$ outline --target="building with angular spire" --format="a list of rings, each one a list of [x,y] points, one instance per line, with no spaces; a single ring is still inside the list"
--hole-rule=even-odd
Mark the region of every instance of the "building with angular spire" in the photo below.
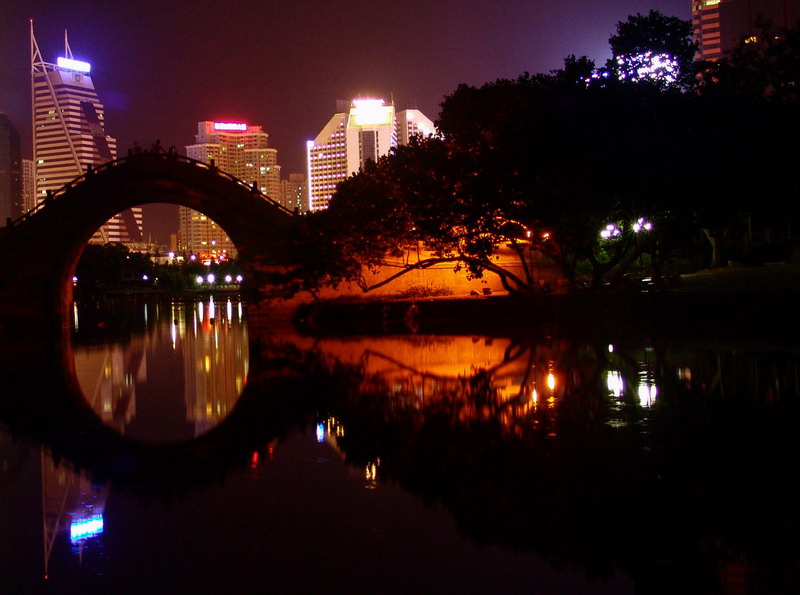
[[[64,55],[54,63],[44,62],[33,32],[33,25],[31,21],[30,38],[32,123],[33,135],[34,188],[37,202],[44,200],[48,193],[54,193],[64,185],[93,167],[115,160],[117,153],[116,140],[105,133],[105,113],[90,75],[91,67],[89,63],[74,59],[65,30],[64,42],[65,46]],[[135,207],[115,216],[99,229],[92,240],[96,243],[118,242],[131,243],[142,241],[142,207]]]

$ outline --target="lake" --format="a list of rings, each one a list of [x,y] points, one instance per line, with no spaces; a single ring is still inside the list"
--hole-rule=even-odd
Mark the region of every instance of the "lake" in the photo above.
[[[41,377],[8,389],[0,416],[0,593],[676,593],[789,593],[798,588],[798,479],[796,474],[800,344],[790,339],[616,333],[611,337],[523,332],[496,336],[465,321],[462,332],[428,333],[413,326],[355,333],[308,334],[284,320],[254,319],[237,299],[157,300],[123,298],[74,306],[70,340],[42,365]]]

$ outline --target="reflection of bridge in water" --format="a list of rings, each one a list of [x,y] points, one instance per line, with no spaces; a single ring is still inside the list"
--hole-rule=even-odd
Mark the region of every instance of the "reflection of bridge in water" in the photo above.
[[[0,246],[4,259],[0,276],[0,297],[5,307],[2,324],[5,332],[15,328],[23,332],[39,325],[51,331],[59,332],[71,301],[71,286],[68,282],[89,239],[111,217],[132,207],[148,203],[166,203],[185,206],[204,213],[223,227],[237,248],[241,262],[251,281],[267,267],[277,264],[276,259],[287,256],[286,246],[292,240],[293,220],[292,213],[245,183],[209,165],[187,158],[161,154],[144,154],[112,161],[77,178],[46,199],[32,212],[0,229]]]

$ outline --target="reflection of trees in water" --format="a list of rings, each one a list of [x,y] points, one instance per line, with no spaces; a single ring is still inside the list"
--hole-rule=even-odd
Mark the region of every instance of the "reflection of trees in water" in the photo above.
[[[691,345],[633,347],[548,341],[510,346],[503,362],[465,377],[442,377],[416,372],[398,361],[393,373],[370,374],[364,364],[348,369],[351,388],[329,408],[344,430],[337,444],[351,464],[378,465],[378,477],[398,483],[431,503],[441,503],[451,511],[459,527],[476,542],[536,551],[558,563],[575,564],[600,577],[620,567],[632,572],[643,589],[666,590],[692,585],[701,591],[716,587],[734,590],[733,577],[742,576],[762,590],[797,587],[800,523],[795,505],[800,487],[793,470],[800,441],[793,426],[798,407],[798,354],[792,349],[762,356],[764,350],[735,345],[699,349]],[[617,385],[609,385],[610,371],[617,373]]]

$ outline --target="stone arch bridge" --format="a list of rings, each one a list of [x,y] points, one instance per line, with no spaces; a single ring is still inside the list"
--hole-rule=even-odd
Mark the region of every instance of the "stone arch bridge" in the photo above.
[[[160,154],[143,154],[112,161],[86,173],[67,184],[28,214],[0,229],[0,248],[3,260],[0,264],[0,300],[3,310],[0,320],[0,330],[5,334],[18,330],[42,330],[62,334],[72,302],[71,278],[85,246],[97,229],[113,216],[129,208],[148,203],[169,203],[188,207],[204,213],[224,228],[235,245],[249,280],[257,279],[259,272],[284,265],[295,237],[296,219],[293,213],[236,178],[202,162],[179,156]],[[250,291],[257,287],[257,281],[250,281]]]

